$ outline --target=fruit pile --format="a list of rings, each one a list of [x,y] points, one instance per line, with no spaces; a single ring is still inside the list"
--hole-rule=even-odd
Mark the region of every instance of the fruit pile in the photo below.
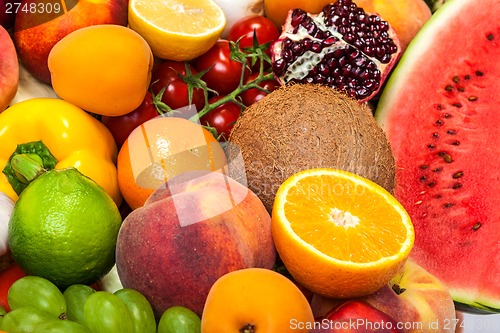
[[[454,333],[467,326],[456,310],[481,313],[500,312],[499,201],[495,195],[500,184],[496,147],[500,145],[497,124],[500,93],[496,84],[500,76],[499,0],[318,0],[314,1],[246,0],[89,0],[62,2],[0,0],[0,309],[0,333],[59,332],[202,333],[331,333],[335,332]]]

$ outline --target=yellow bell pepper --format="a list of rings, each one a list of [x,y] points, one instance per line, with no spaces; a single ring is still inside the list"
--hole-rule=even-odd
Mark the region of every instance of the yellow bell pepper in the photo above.
[[[20,144],[41,141],[48,149],[55,159],[55,169],[62,169],[68,167],[74,167],[104,188],[118,206],[122,200],[118,185],[116,164],[117,152],[116,144],[111,134],[103,124],[81,109],[63,100],[52,98],[34,98],[13,105],[0,114],[0,170],[4,170],[11,156]],[[14,200],[18,197],[6,175],[3,172],[0,176],[0,191],[5,193]],[[35,160],[40,158],[36,156]]]

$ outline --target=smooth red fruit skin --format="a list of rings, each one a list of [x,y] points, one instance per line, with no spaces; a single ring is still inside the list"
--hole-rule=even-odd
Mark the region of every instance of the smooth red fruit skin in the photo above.
[[[166,104],[171,108],[175,110],[192,104],[196,106],[197,110],[201,110],[204,106],[205,100],[203,90],[199,88],[194,88],[191,103],[189,100],[188,87],[186,83],[181,79],[179,75],[186,76],[186,63],[170,60],[166,60],[159,64],[152,72],[151,87],[152,92],[156,95],[165,87],[165,90],[162,96],[162,102]],[[189,70],[193,75],[199,73],[193,66],[188,65]]]
[[[132,131],[137,127],[147,121],[159,115],[154,105],[151,94],[148,91],[140,106],[131,112],[124,115],[115,117],[107,116],[103,116],[101,120],[103,124],[107,127],[113,136],[118,147],[121,147]]]
[[[257,15],[251,15],[242,18],[234,23],[229,32],[227,39],[231,41],[236,41],[241,38],[240,43],[240,48],[251,47],[253,44],[254,30],[259,44],[271,43],[278,39],[280,32],[271,20],[263,16]]]
[[[14,282],[23,277],[27,274],[15,263],[8,268],[0,272],[0,305],[4,310],[8,312],[11,310],[8,303],[8,292],[10,287]]]
[[[233,102],[225,103],[214,109],[204,116],[200,118],[200,125],[208,125],[216,129],[218,135],[222,135],[220,141],[226,141],[229,137],[230,133],[236,121],[239,117],[241,113],[241,109],[239,105]],[[219,100],[225,96],[216,96],[209,99],[209,103],[213,103],[218,100]]]
[[[228,40],[219,39],[213,47],[208,51],[194,60],[192,65],[200,72],[209,69],[207,73],[202,76],[202,80],[206,82],[208,87],[219,93],[219,95],[227,95],[236,89],[239,84],[242,71],[242,64],[230,58],[230,44]]]
[[[398,324],[389,316],[366,302],[358,300],[350,300],[345,302],[333,309],[326,315],[318,320],[322,323],[328,323],[328,328],[318,330],[314,330],[310,333],[397,333],[403,333],[398,327]]]
[[[268,94],[268,93],[257,88],[252,88],[247,90],[240,94],[243,104],[247,107],[257,102]],[[273,91],[281,85],[274,79],[270,80],[262,81],[259,86],[266,89],[270,92]],[[247,78],[244,83],[247,84],[253,81],[258,77],[259,73],[251,73]]]

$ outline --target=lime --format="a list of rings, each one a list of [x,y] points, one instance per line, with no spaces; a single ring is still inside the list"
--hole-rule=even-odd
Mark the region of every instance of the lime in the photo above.
[[[115,261],[115,249],[118,232],[122,222],[119,211],[111,197],[95,182],[82,174],[75,168],[47,171],[31,182],[21,194],[14,207],[9,224],[8,237],[12,257],[27,274],[41,276],[51,281],[62,289],[76,283],[91,284],[110,271]]]

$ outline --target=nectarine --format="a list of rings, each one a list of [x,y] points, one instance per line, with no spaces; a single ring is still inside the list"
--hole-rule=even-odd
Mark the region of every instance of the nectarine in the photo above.
[[[10,102],[14,97],[17,91],[19,76],[19,65],[15,48],[8,32],[0,25],[0,53],[1,57],[0,66],[0,112],[6,109]]]

